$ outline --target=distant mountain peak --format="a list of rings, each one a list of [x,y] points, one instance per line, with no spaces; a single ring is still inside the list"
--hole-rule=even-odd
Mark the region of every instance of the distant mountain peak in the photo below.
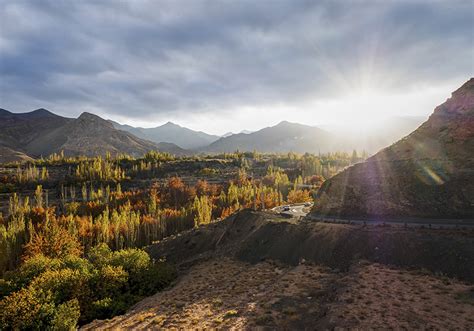
[[[180,128],[181,128],[181,126],[170,121],[167,122],[160,127]]]
[[[44,108],[39,108],[37,109],[32,111],[31,113],[47,114],[51,114],[53,113],[48,110]]]
[[[77,120],[81,122],[85,122],[91,124],[93,124],[110,128],[114,128],[114,124],[94,114],[87,112],[83,112],[78,118]]]
[[[98,119],[103,120],[103,119],[96,115],[88,112],[83,112],[78,118],[78,119],[89,120],[93,119],[96,120]]]
[[[286,121],[288,120],[284,120],[280,122],[275,126],[278,127],[288,127],[305,126],[307,125],[292,122]]]
[[[34,110],[26,114],[31,117],[56,117],[59,116],[55,114],[48,110],[44,108],[40,108],[35,110]]]

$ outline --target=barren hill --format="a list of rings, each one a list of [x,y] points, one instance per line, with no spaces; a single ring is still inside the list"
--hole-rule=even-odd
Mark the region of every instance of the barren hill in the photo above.
[[[106,321],[96,321],[83,327],[84,330],[141,329],[267,328],[272,329],[332,329],[336,327],[365,329],[375,327],[384,329],[402,327],[409,329],[430,328],[450,329],[454,328],[469,329],[474,325],[472,287],[474,279],[473,240],[471,231],[428,230],[381,227],[368,227],[289,220],[273,214],[244,210],[221,222],[200,227],[150,246],[147,250],[154,259],[164,258],[178,266],[181,276],[175,285],[140,302],[125,314]],[[454,279],[443,278],[435,274],[442,274],[464,279],[467,283]]]
[[[362,163],[352,166],[324,183],[318,194],[318,200],[312,215],[324,215],[352,217],[398,217],[402,216],[434,218],[474,218],[474,78],[472,78],[456,91],[452,93],[452,97],[436,108],[430,118],[411,134]]]

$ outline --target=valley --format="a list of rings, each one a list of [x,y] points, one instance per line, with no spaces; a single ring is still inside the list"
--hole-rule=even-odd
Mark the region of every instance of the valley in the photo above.
[[[162,0],[0,0],[0,331],[245,330],[474,330],[474,1],[391,0],[335,1],[281,0],[276,1]]]

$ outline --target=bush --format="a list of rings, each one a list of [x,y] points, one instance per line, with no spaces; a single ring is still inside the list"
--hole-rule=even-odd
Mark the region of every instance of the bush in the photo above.
[[[53,318],[51,321],[51,329],[60,331],[71,330],[75,330],[80,316],[81,315],[79,303],[77,299],[74,299],[62,304],[57,307]]]
[[[41,254],[40,254],[26,260],[20,267],[17,272],[8,274],[8,277],[15,281],[17,287],[20,288],[25,286],[29,284],[33,279],[41,274],[46,271],[51,270],[57,270],[61,268],[62,264],[61,259],[51,258],[47,257]]]
[[[125,270],[131,274],[135,274],[147,269],[150,266],[151,262],[149,255],[144,251],[140,249],[124,249],[113,253],[109,261],[108,261],[110,265],[117,266],[122,266]]]
[[[72,255],[68,255],[62,258],[54,258],[38,255],[26,260],[18,270],[7,274],[8,278],[0,280],[0,295],[4,296],[0,303],[0,329],[40,329],[69,330],[75,327],[78,322],[85,323],[98,318],[108,318],[126,311],[128,307],[144,297],[164,288],[176,277],[176,270],[165,263],[153,264],[146,252],[139,249],[128,249],[112,252],[107,245],[101,244],[91,249],[87,259]]]
[[[114,266],[106,265],[101,268],[98,272],[96,276],[93,280],[93,286],[95,295],[99,298],[111,296],[118,296],[125,292],[127,288],[129,278],[129,274],[124,270],[122,266]]]
[[[87,293],[88,279],[86,275],[82,274],[77,270],[67,269],[55,270],[49,270],[36,277],[29,286],[38,290],[49,291],[53,294],[53,298],[56,304],[58,304],[80,297],[85,293]]]
[[[99,245],[92,247],[89,251],[88,255],[88,259],[93,265],[97,267],[101,267],[109,263],[110,260],[112,256],[112,252],[108,245],[104,243],[99,244]]]
[[[11,294],[0,302],[0,324],[4,329],[25,330],[41,330],[46,328],[50,323],[50,321],[54,315],[54,305],[51,294],[50,292],[46,292],[29,287],[27,287]]]

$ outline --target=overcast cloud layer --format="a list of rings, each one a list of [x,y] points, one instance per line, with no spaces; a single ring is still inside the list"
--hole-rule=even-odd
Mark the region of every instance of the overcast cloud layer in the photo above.
[[[254,1],[116,1],[0,0],[0,107],[19,112],[45,107],[65,116],[77,116],[84,110],[125,122],[150,126],[171,120],[199,129],[221,133],[230,129],[249,128],[282,119],[305,122],[301,119],[292,119],[292,113],[309,117],[308,122],[318,125],[318,118],[328,120],[328,109],[336,113],[338,105],[331,104],[361,91],[378,90],[389,96],[429,96],[435,99],[425,106],[420,100],[419,109],[441,103],[451,91],[446,91],[437,97],[438,90],[459,86],[474,74],[474,1]],[[241,123],[247,116],[255,116],[255,122]]]

